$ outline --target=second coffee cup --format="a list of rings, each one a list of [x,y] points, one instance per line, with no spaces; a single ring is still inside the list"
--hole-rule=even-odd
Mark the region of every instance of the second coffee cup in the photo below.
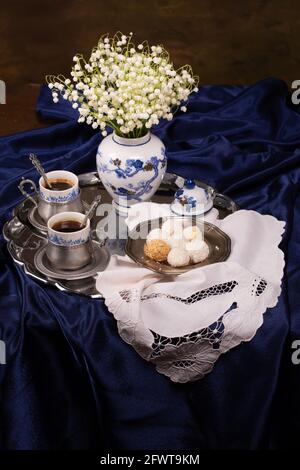
[[[46,249],[46,254],[48,259],[52,266],[60,270],[74,270],[79,269],[87,265],[91,258],[92,251],[90,237],[90,221],[88,218],[83,228],[81,225],[85,218],[84,214],[69,211],[57,214],[51,217],[48,221],[47,227],[48,235],[48,243]]]

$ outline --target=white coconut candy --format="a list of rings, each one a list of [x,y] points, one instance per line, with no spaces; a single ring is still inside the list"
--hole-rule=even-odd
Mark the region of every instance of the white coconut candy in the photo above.
[[[169,237],[163,240],[172,248],[180,248],[185,249],[185,242],[183,238],[181,237],[177,237],[173,235],[174,236]]]
[[[182,224],[183,228],[185,228],[193,225],[192,219],[189,217],[183,217],[182,220]]]
[[[208,256],[209,254],[209,248],[208,244],[204,241],[195,240],[191,242],[185,246],[190,256],[191,260],[194,264],[197,263],[204,261]],[[189,249],[189,248],[193,248],[194,249]]]
[[[201,239],[202,238],[202,234],[198,226],[189,226],[185,228],[184,227],[183,234],[184,238],[189,241],[199,238]]]
[[[179,267],[188,265],[190,260],[190,257],[187,251],[181,248],[172,248],[169,253],[167,259],[168,263],[172,266],[175,267]]]
[[[146,241],[148,242],[152,240],[161,240],[162,238],[162,232],[160,228],[156,228],[156,229],[151,230],[147,236]]]
[[[175,233],[181,233],[182,235],[183,228],[181,219],[171,218],[169,218],[163,223],[161,228],[163,236],[163,237],[167,237],[166,238],[171,236]]]
[[[197,238],[190,241],[186,241],[185,244],[185,249],[190,253],[194,251],[198,251],[202,249],[204,243],[206,246],[206,242],[204,242],[201,238]]]

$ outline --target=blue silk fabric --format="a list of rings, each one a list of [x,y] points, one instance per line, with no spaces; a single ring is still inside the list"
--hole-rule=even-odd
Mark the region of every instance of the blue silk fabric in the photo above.
[[[288,224],[281,246],[285,253],[286,265],[281,294],[277,306],[265,314],[263,324],[252,341],[244,343],[219,358],[212,372],[200,381],[186,384],[175,384],[159,373],[119,337],[115,320],[105,307],[104,302],[62,292],[34,281],[9,256],[2,236],[1,240],[0,301],[0,339],[7,343],[7,364],[0,366],[1,392],[0,431],[0,448],[5,449],[196,449],[253,449],[294,447],[300,437],[300,366],[292,363],[292,342],[300,337],[300,200],[298,191],[300,178],[300,117],[298,108],[293,105],[285,83],[276,79],[266,79],[250,87],[230,86],[204,86],[192,97],[186,114],[180,112],[173,121],[160,124],[154,131],[165,143],[168,156],[168,170],[187,177],[196,177],[214,186],[234,199],[243,208],[256,210],[264,214],[271,214]],[[87,126],[76,122],[76,113],[66,101],[53,104],[48,88],[43,87],[36,108],[44,117],[53,118],[53,126],[0,138],[0,205],[1,225],[9,218],[12,209],[22,198],[17,188],[21,176],[38,179],[27,157],[30,151],[37,154],[47,170],[64,169],[79,173],[95,170],[95,158],[101,135]]]

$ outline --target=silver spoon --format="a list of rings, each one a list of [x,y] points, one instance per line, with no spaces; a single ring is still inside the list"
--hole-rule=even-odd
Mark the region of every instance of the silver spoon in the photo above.
[[[86,213],[84,218],[81,223],[80,227],[82,228],[86,225],[88,218],[92,218],[97,207],[100,203],[102,198],[101,195],[97,195],[99,196],[96,196]]]
[[[49,189],[52,189],[52,186],[41,163],[36,155],[32,153],[31,152],[29,157],[32,163],[38,172],[43,178],[46,185]]]

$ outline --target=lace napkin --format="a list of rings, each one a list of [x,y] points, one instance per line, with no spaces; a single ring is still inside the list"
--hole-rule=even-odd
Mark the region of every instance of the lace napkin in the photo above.
[[[185,382],[197,380],[212,370],[214,364],[219,356],[242,342],[251,340],[263,321],[263,315],[267,308],[275,307],[281,291],[281,280],[283,275],[284,257],[278,246],[284,231],[284,223],[269,215],[262,215],[254,211],[241,210],[223,219],[213,221],[232,239],[232,253],[227,261],[199,268],[174,277],[160,275],[137,265],[127,257],[113,256],[107,269],[98,275],[97,288],[103,295],[108,309],[117,319],[119,335],[138,352],[142,357],[156,366],[157,371],[167,376],[174,382]],[[133,222],[132,213],[128,219]]]

